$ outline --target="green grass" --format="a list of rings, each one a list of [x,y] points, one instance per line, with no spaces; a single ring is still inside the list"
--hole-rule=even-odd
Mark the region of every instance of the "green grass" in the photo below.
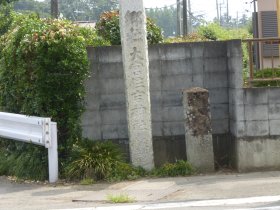
[[[114,203],[131,203],[135,202],[135,199],[126,194],[121,194],[119,195],[108,195],[107,198],[109,202]]]
[[[94,179],[88,178],[84,178],[86,179],[82,179],[80,182],[81,185],[91,185],[95,183]]]

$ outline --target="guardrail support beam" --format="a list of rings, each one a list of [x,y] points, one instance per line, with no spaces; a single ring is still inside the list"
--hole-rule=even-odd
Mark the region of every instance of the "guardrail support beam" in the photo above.
[[[57,123],[53,122],[51,122],[51,145],[48,149],[48,158],[49,176],[49,181],[50,183],[54,183],[58,181],[58,159],[57,142]]]

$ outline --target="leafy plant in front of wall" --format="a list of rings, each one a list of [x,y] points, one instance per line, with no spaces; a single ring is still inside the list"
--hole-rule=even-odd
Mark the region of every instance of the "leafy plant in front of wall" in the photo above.
[[[74,145],[71,156],[73,158],[69,162],[66,167],[66,176],[72,179],[84,179],[103,180],[109,177],[119,163],[123,161],[122,154],[119,149],[116,145],[109,141],[103,142],[97,141],[93,141],[86,139],[83,140]]]
[[[89,42],[84,37],[97,37],[94,31],[84,29],[82,30],[69,21],[63,20],[40,19],[37,15],[16,15],[8,33],[1,37],[0,48],[1,57],[0,60],[0,106],[2,111],[46,117],[51,117],[53,121],[58,122],[59,158],[61,165],[67,160],[74,143],[81,139],[80,117],[84,109],[83,99],[85,94],[84,83],[89,74],[89,67],[86,50],[86,45]],[[45,159],[45,148],[36,148],[20,143],[5,142],[5,147],[11,148],[6,152],[7,156],[12,155],[20,149],[21,155],[16,158],[16,167],[21,170],[25,170],[24,174],[32,175],[37,169],[28,171],[24,162],[31,162],[32,157],[28,158],[23,157],[34,152],[33,161]],[[44,161],[44,168],[47,168],[47,163]],[[17,161],[22,158],[25,161]],[[42,176],[40,179],[47,178]]]
[[[93,180],[91,181],[105,180],[110,182],[126,180],[134,180],[139,178],[148,176],[159,177],[164,177],[187,176],[193,174],[195,171],[191,165],[187,161],[181,160],[177,161],[174,163],[167,163],[162,166],[151,171],[146,171],[142,168],[133,166],[131,164],[124,162],[122,154],[120,150],[116,145],[109,141],[93,141],[86,139],[74,145],[73,154],[70,155],[71,159],[67,164],[66,169],[66,177],[67,177],[73,180]]]
[[[119,11],[108,11],[110,12],[105,12],[101,14],[100,19],[97,24],[96,27],[98,35],[99,35],[112,44],[110,45],[120,45],[121,43],[121,39],[119,21]],[[163,42],[163,37],[161,29],[157,26],[156,25],[152,19],[148,18],[147,19],[147,39],[149,44],[155,44]]]

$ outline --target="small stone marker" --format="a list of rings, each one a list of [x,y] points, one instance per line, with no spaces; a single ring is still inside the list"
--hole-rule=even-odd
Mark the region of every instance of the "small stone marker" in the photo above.
[[[209,93],[207,90],[200,88],[192,88],[183,91],[183,101],[185,121],[185,136],[186,144],[187,160],[197,169],[202,172],[210,172],[214,171],[214,160],[213,145],[211,123],[211,119],[209,99]]]
[[[151,108],[150,100],[149,73],[148,48],[146,34],[146,17],[143,2],[142,0],[120,0],[120,25],[122,41],[122,50],[124,70],[125,80],[127,112],[130,153],[131,160],[133,165],[142,167],[148,170],[154,169],[153,145],[152,140]]]

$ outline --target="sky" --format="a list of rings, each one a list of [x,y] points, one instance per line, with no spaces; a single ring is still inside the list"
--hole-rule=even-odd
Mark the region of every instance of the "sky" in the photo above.
[[[216,4],[216,0],[190,0],[191,2],[191,7],[192,11],[195,15],[204,14],[206,19],[208,20],[212,20],[213,18],[217,16]],[[243,14],[247,14],[249,16],[250,16],[252,11],[253,11],[253,5],[249,3],[252,1],[248,0],[228,0],[229,6],[229,12],[230,16],[235,17],[239,16],[240,18]],[[176,0],[144,0],[144,4],[145,8],[153,8],[158,7],[158,8],[172,5],[176,6]],[[218,0],[218,1],[222,6],[222,14],[226,12],[226,0]]]

